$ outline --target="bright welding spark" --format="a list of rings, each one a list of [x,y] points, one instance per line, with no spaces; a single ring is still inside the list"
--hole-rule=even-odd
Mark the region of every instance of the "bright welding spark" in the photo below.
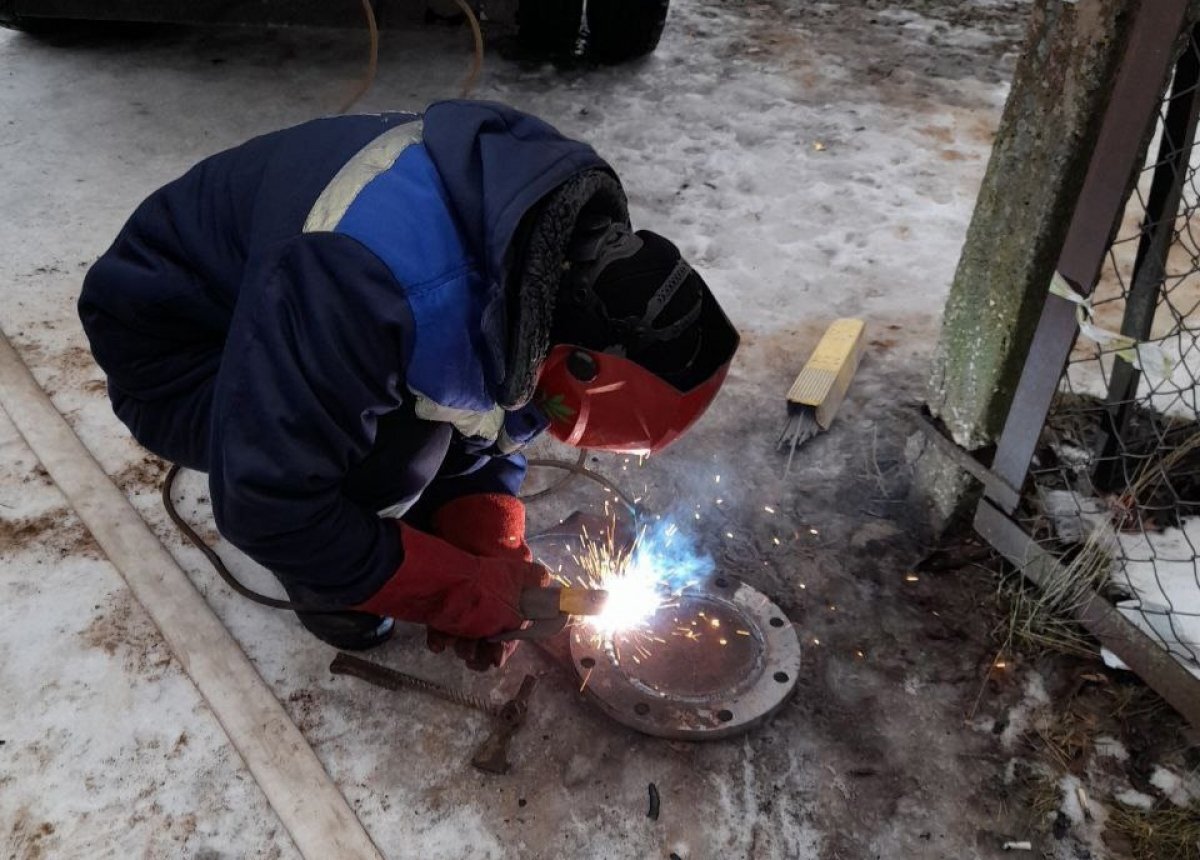
[[[580,567],[587,573],[588,586],[605,589],[609,595],[602,612],[583,620],[599,637],[607,639],[620,632],[631,632],[636,636],[651,638],[649,620],[660,610],[678,606],[677,596],[684,589],[712,571],[712,561],[694,549],[690,540],[679,532],[678,525],[671,520],[640,532],[631,551],[621,551],[614,546],[611,533],[604,542],[590,541],[579,556]],[[643,646],[634,641],[633,646],[647,656]]]
[[[768,513],[772,514],[776,513],[775,509],[770,506],[764,506],[764,510]]]
[[[609,594],[602,613],[589,619],[592,626],[599,632],[610,635],[619,631],[640,626],[655,613],[664,600],[658,582],[649,577],[627,572],[623,575],[610,576],[604,580],[603,586]]]

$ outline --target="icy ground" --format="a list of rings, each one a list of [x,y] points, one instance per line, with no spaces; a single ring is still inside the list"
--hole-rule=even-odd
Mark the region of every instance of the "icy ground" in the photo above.
[[[647,61],[605,71],[524,67],[491,54],[474,95],[513,102],[590,141],[612,162],[630,191],[635,221],[674,236],[705,273],[745,336],[727,391],[689,440],[641,470],[610,459],[596,463],[662,509],[679,507],[718,562],[772,596],[801,627],[807,651],[798,694],[766,727],[735,741],[697,747],[634,737],[581,703],[570,680],[530,652],[502,676],[469,677],[451,661],[424,653],[418,633],[405,633],[375,655],[392,665],[502,698],[528,669],[543,675],[531,721],[518,738],[514,774],[497,780],[474,772],[465,762],[484,728],[479,719],[436,701],[374,690],[326,673],[331,650],[305,636],[291,618],[235,599],[166,523],[154,490],[161,473],[112,418],[72,307],[82,276],[141,197],[200,158],[253,135],[333,111],[364,68],[363,34],[157,32],[134,41],[77,37],[55,44],[0,32],[0,324],[87,445],[163,538],[273,688],[382,849],[391,857],[570,857],[939,858],[994,857],[1013,833],[979,760],[993,740],[962,728],[963,702],[976,694],[980,655],[961,643],[966,634],[909,600],[904,574],[918,553],[907,505],[906,404],[916,400],[1023,26],[1022,0],[757,3],[675,0],[661,49]],[[297,857],[297,853],[186,676],[6,420],[0,423],[0,857]],[[827,323],[846,314],[868,320],[870,351],[834,432],[809,444],[786,480],[773,448],[785,390]],[[455,93],[469,61],[461,31],[385,33],[378,81],[358,110],[413,109]],[[579,489],[533,512],[539,525],[596,496]],[[186,513],[206,523],[202,479],[188,475]],[[221,543],[236,570],[264,589],[266,576]],[[648,782],[663,795],[659,821],[645,817]]]

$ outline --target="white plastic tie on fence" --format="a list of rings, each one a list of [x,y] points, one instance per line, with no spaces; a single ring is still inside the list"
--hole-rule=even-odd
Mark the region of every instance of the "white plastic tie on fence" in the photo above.
[[[1081,335],[1097,344],[1103,351],[1117,355],[1145,374],[1154,385],[1170,378],[1178,364],[1177,360],[1170,357],[1158,343],[1147,341],[1140,342],[1133,338],[1104,328],[1094,323],[1095,314],[1090,299],[1079,294],[1057,270],[1052,277],[1049,292],[1076,305],[1077,322]]]

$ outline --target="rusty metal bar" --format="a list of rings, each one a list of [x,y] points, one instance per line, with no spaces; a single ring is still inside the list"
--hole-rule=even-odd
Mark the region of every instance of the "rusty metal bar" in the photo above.
[[[1159,103],[1176,39],[1182,28],[1188,0],[1157,0],[1139,5],[1133,27],[1057,265],[1058,272],[1080,293],[1091,294],[1110,242],[1112,231],[1121,215],[1131,177],[1147,129]],[[1073,305],[1064,299],[1048,295],[998,446],[993,471],[1011,491],[986,491],[1007,513],[1015,510],[1026,474],[1076,335]]]
[[[449,688],[437,683],[386,667],[340,651],[329,666],[330,674],[356,677],[378,687],[394,691],[415,690],[461,706],[473,709],[494,717],[499,716],[500,709],[479,697],[463,691]]]
[[[958,446],[936,426],[924,412],[916,412],[914,416],[918,427],[930,442],[952,461],[994,493],[1012,492],[1011,488],[1004,485],[989,469],[969,452]]]
[[[1101,595],[1097,595],[1076,612],[1076,620],[1104,646],[1118,657],[1150,687],[1195,727],[1200,729],[1200,682],[1160,645],[1126,618]],[[1052,554],[1043,549],[1015,522],[984,498],[977,508],[974,524],[976,532],[1040,588],[1066,575],[1065,569]]]

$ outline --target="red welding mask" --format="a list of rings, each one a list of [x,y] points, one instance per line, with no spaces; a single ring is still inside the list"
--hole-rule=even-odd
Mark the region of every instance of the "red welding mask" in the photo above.
[[[576,447],[628,453],[647,454],[660,451],[681,435],[703,414],[718,392],[728,372],[729,362],[725,362],[707,379],[688,391],[682,391],[629,359],[560,344],[553,348],[542,372],[539,387],[540,404],[551,422],[549,429],[554,438]]]
[[[575,248],[572,273],[565,281],[556,319],[553,345],[541,370],[537,388],[537,402],[550,421],[551,435],[572,446],[617,452],[645,454],[660,451],[689,429],[710,405],[725,380],[739,337],[701,277],[681,258],[673,243],[645,230],[632,235],[624,225],[610,225],[591,244]]]

